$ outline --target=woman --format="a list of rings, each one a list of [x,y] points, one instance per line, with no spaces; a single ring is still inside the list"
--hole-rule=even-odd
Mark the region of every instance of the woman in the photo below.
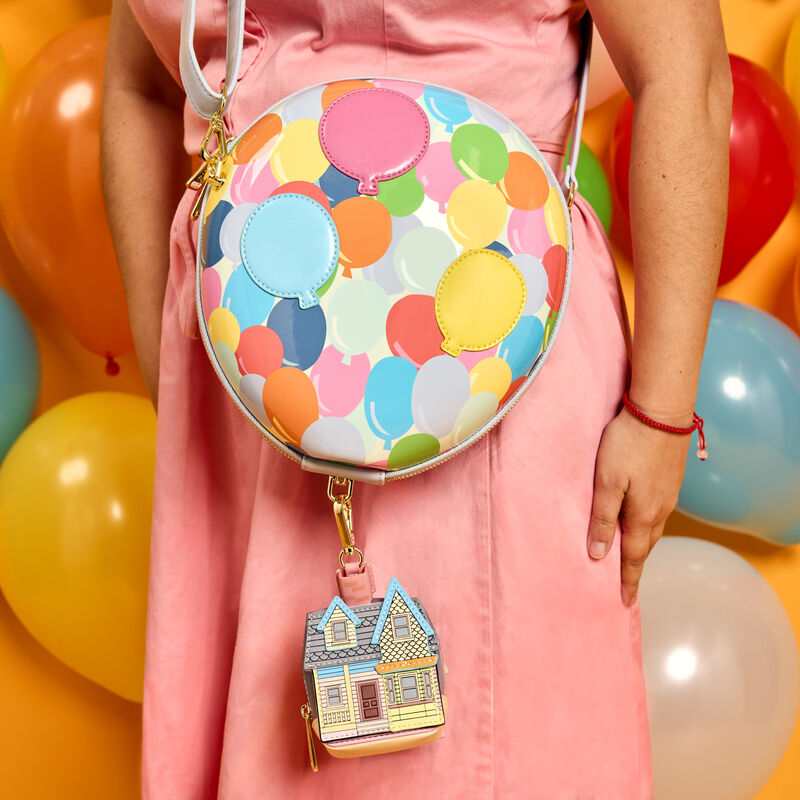
[[[598,219],[580,196],[573,209],[576,266],[564,323],[546,369],[504,422],[463,455],[423,476],[382,487],[358,487],[355,524],[383,587],[395,573],[421,598],[436,622],[449,672],[447,734],[435,744],[388,756],[337,763],[324,757],[318,775],[309,771],[299,707],[304,700],[300,663],[304,612],[329,603],[336,544],[322,477],[303,473],[258,438],[220,387],[209,366],[193,320],[193,197],[180,194],[188,169],[180,147],[195,153],[206,126],[185,105],[177,69],[180,3],[115,0],[108,49],[102,147],[105,191],[140,364],[159,412],[144,713],[143,795],[151,800],[319,797],[490,798],[645,800],[653,794],[636,593],[644,562],[677,501],[690,439],[645,425],[620,405],[623,390],[650,416],[669,425],[689,426],[721,256],[726,208],[731,80],[717,0],[586,0],[587,6],[635,103],[630,189],[636,285],[636,337],[629,364],[625,314],[612,259]],[[461,0],[327,3],[250,2],[242,68],[229,121],[237,132],[274,101],[305,85],[359,74],[404,77],[452,86],[481,98],[513,118],[559,168],[571,119],[582,3],[559,0],[476,4]],[[217,0],[200,0],[195,45],[212,84],[224,74],[224,6]],[[549,452],[547,467],[532,463],[532,452]]]

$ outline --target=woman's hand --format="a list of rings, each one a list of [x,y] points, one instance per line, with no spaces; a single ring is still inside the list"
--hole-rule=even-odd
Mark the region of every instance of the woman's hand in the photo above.
[[[691,436],[659,430],[643,423],[624,408],[604,429],[597,454],[593,503],[588,536],[588,547],[591,557],[601,558],[609,551],[614,537],[617,520],[621,519],[622,532],[621,547],[621,578],[623,602],[629,606],[635,602],[645,560],[662,534],[666,520],[676,505],[685,470]],[[685,414],[683,420],[669,424],[687,425]]]

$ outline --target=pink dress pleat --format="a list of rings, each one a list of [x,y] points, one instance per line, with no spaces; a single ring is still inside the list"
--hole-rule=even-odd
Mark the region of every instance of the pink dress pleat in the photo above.
[[[194,224],[187,219],[194,196],[185,195],[173,222],[170,272],[164,308],[144,707],[143,795],[146,800],[266,800],[287,798],[441,800],[651,800],[653,792],[638,603],[628,610],[620,598],[620,530],[606,559],[595,563],[586,550],[596,452],[604,427],[618,412],[628,367],[623,313],[613,260],[601,224],[581,196],[573,209],[575,262],[567,309],[555,348],[531,388],[499,426],[460,456],[422,475],[380,487],[357,485],[354,501],[356,535],[374,568],[379,594],[393,575],[422,602],[435,623],[447,669],[447,733],[436,743],[401,753],[350,760],[332,760],[319,745],[320,772],[310,771],[300,707],[304,700],[302,660],[305,613],[331,602],[338,539],[322,476],[303,472],[260,438],[223,390],[209,364],[194,322]],[[583,5],[562,0],[499,3],[353,0],[349,3],[264,1],[248,5],[242,77],[229,121],[236,132],[279,97],[313,83],[358,75],[405,77],[453,86],[489,102],[516,121],[556,164],[562,159],[576,87],[577,37],[574,23]],[[132,10],[169,70],[177,76],[180,3],[131,0]],[[197,48],[209,78],[223,73],[225,8],[222,0],[199,0]],[[195,150],[205,126],[186,110],[186,147]]]

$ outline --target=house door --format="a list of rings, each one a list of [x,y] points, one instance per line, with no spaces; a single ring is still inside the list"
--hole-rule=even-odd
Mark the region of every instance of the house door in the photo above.
[[[360,682],[358,690],[360,703],[361,715],[362,720],[366,721],[378,719],[381,717],[379,700],[378,695],[378,686],[376,681]]]

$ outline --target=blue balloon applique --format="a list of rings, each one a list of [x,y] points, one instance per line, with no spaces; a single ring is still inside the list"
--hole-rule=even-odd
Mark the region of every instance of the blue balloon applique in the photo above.
[[[339,255],[339,242],[337,229],[328,211],[320,204],[308,196],[294,193],[283,193],[269,198],[260,204],[248,218],[242,233],[241,244],[242,262],[253,281],[264,290],[277,297],[297,299],[301,308],[306,309],[320,304],[316,289],[323,286],[337,266]]]

